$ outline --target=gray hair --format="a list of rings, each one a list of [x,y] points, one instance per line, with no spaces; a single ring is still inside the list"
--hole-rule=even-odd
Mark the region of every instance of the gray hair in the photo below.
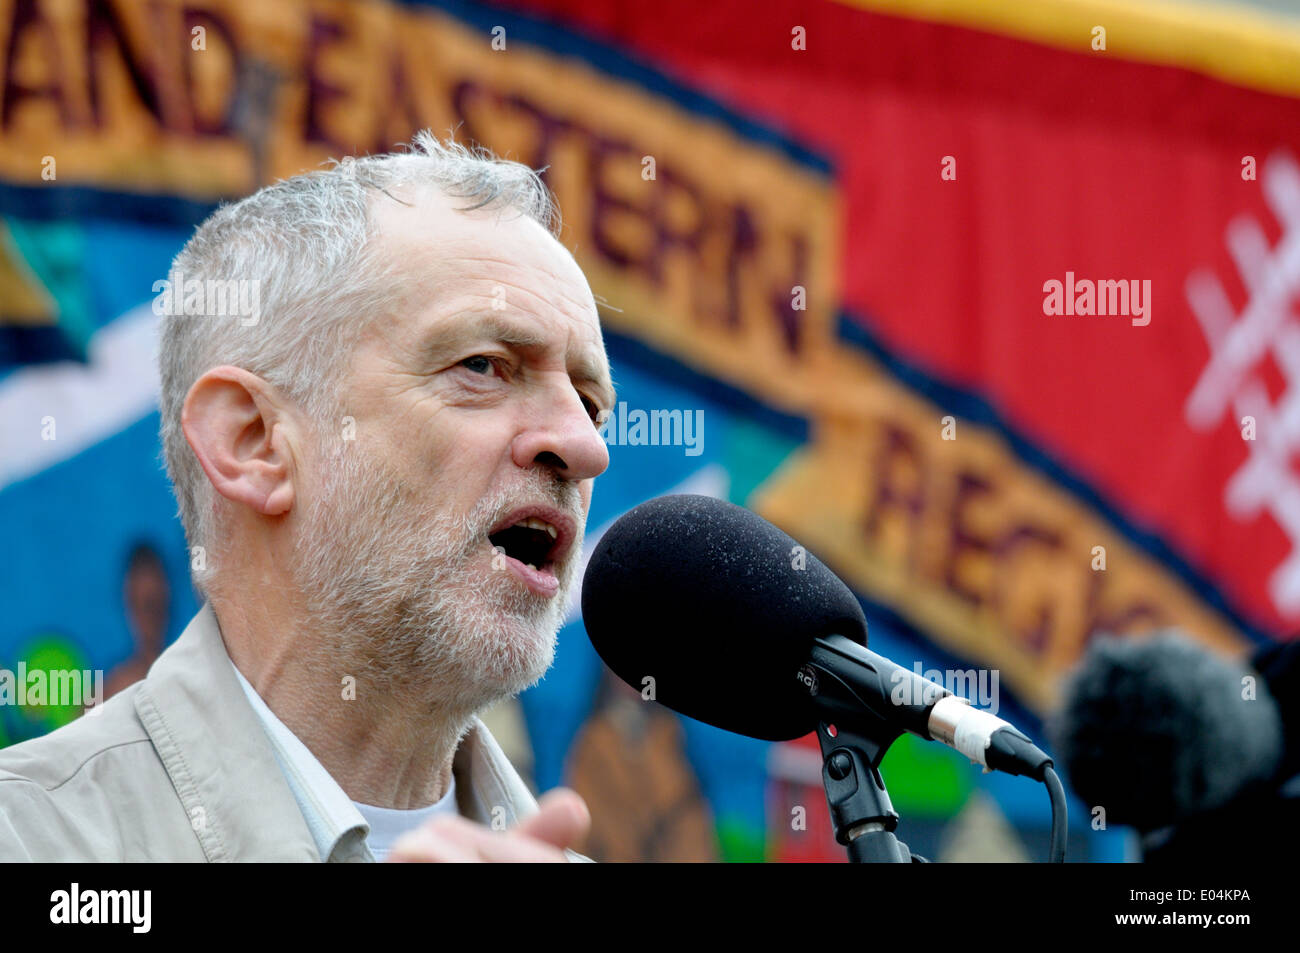
[[[185,307],[163,308],[159,350],[161,436],[165,465],[174,487],[189,546],[211,549],[220,543],[214,536],[218,499],[181,429],[181,412],[188,390],[205,371],[227,363],[254,373],[295,402],[318,424],[337,408],[345,356],[371,319],[391,311],[401,300],[393,262],[377,246],[369,202],[380,192],[397,201],[390,188],[413,192],[430,187],[471,203],[459,210],[511,209],[540,223],[556,237],[561,225],[553,197],[536,172],[524,165],[495,157],[485,149],[441,141],[423,130],[406,151],[341,160],[326,168],[279,181],[236,203],[222,206],[201,224],[172,263],[169,278],[176,303],[185,289]],[[252,287],[258,304],[250,322],[226,308],[230,296],[241,301],[236,289]],[[195,570],[194,583],[204,592],[202,571]],[[191,288],[209,290],[190,299]]]

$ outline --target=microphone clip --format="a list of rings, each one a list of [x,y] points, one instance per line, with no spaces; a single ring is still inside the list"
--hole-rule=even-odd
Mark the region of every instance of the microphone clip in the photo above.
[[[925,860],[911,854],[906,844],[898,840],[894,833],[900,818],[892,805],[878,769],[885,752],[902,731],[881,727],[878,738],[822,721],[817,732],[823,758],[823,780],[836,841],[847,848],[850,863],[904,863]]]

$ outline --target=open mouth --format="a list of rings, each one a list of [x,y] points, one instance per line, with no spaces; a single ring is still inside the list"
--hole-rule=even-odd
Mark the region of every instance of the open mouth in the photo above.
[[[549,506],[533,505],[518,508],[487,532],[487,542],[523,567],[530,567],[546,573],[567,554],[577,532],[577,523],[568,513]]]
[[[535,593],[550,597],[558,592],[559,580],[556,570],[572,546],[577,532],[577,522],[564,511],[549,506],[533,505],[519,508],[512,512],[488,533],[488,540],[491,546],[506,557],[506,566],[514,576]]]
[[[503,550],[507,556],[535,569],[546,567],[552,562],[552,554],[558,539],[558,530],[553,524],[536,517],[527,517],[500,531],[490,534],[488,538],[493,547]]]

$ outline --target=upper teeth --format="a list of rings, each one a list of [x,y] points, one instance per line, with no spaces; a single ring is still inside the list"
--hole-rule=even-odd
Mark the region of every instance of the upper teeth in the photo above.
[[[514,524],[514,526],[546,531],[553,539],[557,537],[557,529],[552,525],[540,519],[533,517],[529,517]]]

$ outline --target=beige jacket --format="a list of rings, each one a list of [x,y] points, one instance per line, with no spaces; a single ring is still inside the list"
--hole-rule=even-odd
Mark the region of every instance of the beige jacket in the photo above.
[[[88,714],[46,736],[0,750],[0,861],[321,861],[318,850],[256,713],[251,707],[228,660],[215,615],[205,605],[176,642],[155,661],[146,678],[109,699],[97,714]],[[536,802],[483,724],[476,719],[452,762],[460,814],[490,824],[492,805],[504,805],[509,826],[537,811]]]

